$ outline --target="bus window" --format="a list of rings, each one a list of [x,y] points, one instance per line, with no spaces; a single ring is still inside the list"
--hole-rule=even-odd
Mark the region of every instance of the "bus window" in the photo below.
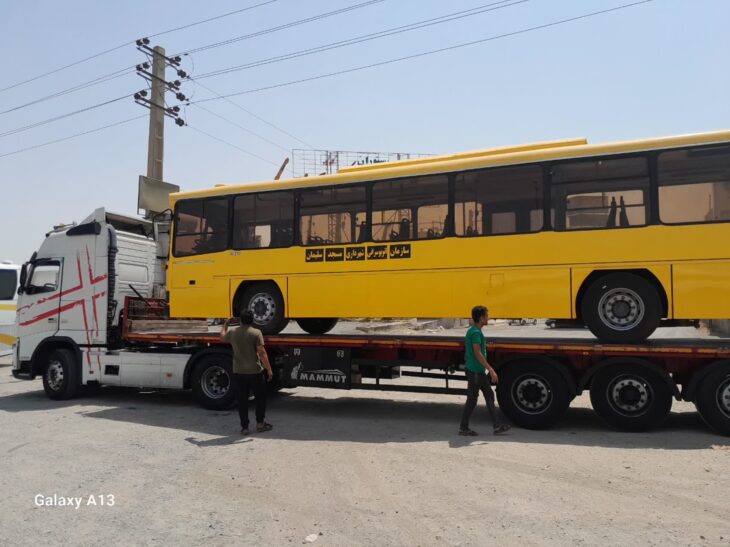
[[[593,229],[644,226],[647,222],[647,208],[649,191],[648,161],[642,157],[634,158],[600,160],[558,164],[553,167],[552,179],[553,221],[555,230]]]
[[[17,284],[17,273],[15,269],[0,269],[0,301],[9,301],[15,299]]]
[[[293,246],[294,208],[294,193],[289,191],[277,191],[272,192],[238,195],[234,201],[233,249],[239,249],[271,248]]]
[[[543,194],[542,171],[539,166],[516,167],[471,171],[458,174],[455,183],[455,233],[459,236],[476,236],[481,235],[527,233],[540,231],[543,226]]]
[[[176,213],[174,249],[174,256],[179,257],[223,251],[228,247],[228,197],[182,201],[177,204]]]
[[[660,154],[658,161],[659,207],[661,221],[668,224],[679,223],[726,221],[730,220],[730,146],[672,151]]]
[[[373,187],[372,228],[373,241],[398,241],[435,238],[444,236],[448,213],[448,177],[443,175],[424,177],[416,177],[375,183]]]
[[[364,185],[306,189],[301,191],[300,212],[300,232],[304,245],[317,245],[351,243],[361,240],[361,232],[366,226],[366,189]]]

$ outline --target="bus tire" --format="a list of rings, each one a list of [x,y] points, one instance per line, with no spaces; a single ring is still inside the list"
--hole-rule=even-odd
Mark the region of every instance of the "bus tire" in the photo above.
[[[721,434],[730,436],[730,363],[725,363],[708,374],[701,381],[695,395],[695,405],[701,416],[710,427]]]
[[[73,398],[77,395],[79,388],[79,369],[75,353],[68,349],[60,348],[52,351],[48,354],[43,369],[43,385],[45,393],[50,399],[57,400],[65,400]]]
[[[246,309],[252,311],[254,318],[253,326],[261,330],[263,334],[278,334],[287,325],[288,320],[285,316],[284,298],[275,283],[257,283],[245,289],[238,301],[238,310],[234,310],[237,314]]]
[[[600,340],[611,343],[638,343],[649,337],[660,324],[662,312],[661,300],[656,288],[647,280],[637,275],[623,272],[616,272],[599,277],[587,289],[581,303],[581,311],[583,319],[593,334]]]
[[[332,330],[338,322],[338,318],[308,318],[304,319],[298,319],[296,320],[301,329],[310,334],[315,335],[322,335]]]
[[[232,361],[230,354],[220,353],[212,353],[202,356],[196,364],[193,371],[191,385],[193,394],[198,402],[206,408],[214,410],[223,410],[231,407],[236,397],[236,391],[233,380]]]
[[[629,431],[643,431],[657,427],[668,417],[672,403],[672,394],[667,379],[659,372],[638,363],[628,363],[608,366],[598,371],[591,380],[590,395],[593,408],[606,422],[617,429]]]
[[[544,429],[550,427],[561,418],[569,406],[572,397],[565,377],[551,364],[537,359],[521,359],[505,365],[498,371],[499,381],[496,392],[500,409],[518,426],[529,429]]]

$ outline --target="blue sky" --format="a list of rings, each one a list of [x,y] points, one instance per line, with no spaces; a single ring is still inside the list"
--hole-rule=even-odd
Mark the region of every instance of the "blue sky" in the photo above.
[[[730,77],[728,69],[730,3],[725,0],[655,0],[650,3],[596,17],[400,63],[233,98],[242,106],[315,147],[325,149],[443,153],[583,135],[593,142],[728,128]],[[99,206],[126,214],[136,212],[137,176],[146,172],[147,120],[143,119],[54,145],[0,158],[0,259],[26,260],[52,225],[82,218]],[[0,49],[4,54],[0,88],[128,41],[255,4],[263,0],[199,2],[181,1],[0,0]],[[456,21],[298,59],[206,79],[202,82],[223,94],[290,81],[501,34],[624,4],[631,0],[534,0]],[[204,103],[207,108],[283,147],[277,147],[192,106],[183,115],[191,125],[268,159],[269,164],[194,131],[166,122],[165,179],[189,190],[219,183],[271,179],[289,149],[304,145],[221,100]],[[329,43],[488,4],[489,0],[387,0],[349,13],[186,57],[183,67],[194,75]],[[172,54],[354,4],[362,0],[279,0],[268,5],[152,39]],[[0,94],[1,111],[144,60],[131,44],[109,54]],[[0,133],[139,90],[145,83],[134,74],[0,116]],[[0,139],[0,155],[146,113],[130,99]],[[212,95],[188,82],[183,90],[195,100]]]

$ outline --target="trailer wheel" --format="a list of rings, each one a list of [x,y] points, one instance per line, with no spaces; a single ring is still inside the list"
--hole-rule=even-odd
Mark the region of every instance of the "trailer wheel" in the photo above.
[[[497,387],[497,395],[500,408],[516,425],[529,429],[544,429],[553,425],[565,412],[570,404],[571,396],[567,382],[561,373],[551,364],[544,361],[524,359],[507,364],[499,370],[499,383]]]
[[[656,289],[649,281],[635,274],[620,272],[605,275],[595,280],[588,288],[581,302],[582,317],[593,334],[600,340],[612,343],[631,343],[643,341],[653,333],[661,321],[661,299]]]
[[[695,404],[702,418],[715,430],[724,435],[730,435],[730,363],[726,363],[708,374],[701,382],[695,395]]]
[[[306,332],[313,335],[319,335],[324,334],[332,330],[338,322],[338,318],[308,318],[306,319],[298,319],[296,320],[299,326]]]
[[[79,388],[79,374],[78,365],[74,352],[68,349],[56,349],[48,354],[44,367],[43,378],[43,385],[45,393],[50,399],[57,400],[64,400],[73,398],[77,395]]]
[[[287,325],[288,320],[285,316],[284,300],[277,286],[273,283],[258,283],[247,287],[236,301],[234,312],[237,314],[246,309],[250,310],[254,317],[254,326],[261,330],[263,334],[278,334]]]
[[[607,367],[597,372],[591,381],[590,396],[592,405],[595,411],[607,422],[618,429],[630,431],[642,431],[659,426],[667,417],[671,409],[672,395],[666,378],[656,371],[639,363],[626,363]]]
[[[200,358],[194,369],[192,379],[192,390],[195,397],[206,409],[221,410],[229,408],[232,404],[236,397],[236,391],[233,382],[231,356],[223,353],[211,353]]]

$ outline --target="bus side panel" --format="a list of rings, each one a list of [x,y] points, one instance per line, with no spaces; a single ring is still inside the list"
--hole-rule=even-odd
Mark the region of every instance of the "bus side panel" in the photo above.
[[[569,268],[554,268],[440,270],[425,272],[389,272],[328,275],[324,274],[291,276],[289,280],[289,315],[296,317],[468,317],[472,306],[479,304],[487,305],[493,317],[542,317],[546,312],[548,316],[565,317],[570,313],[570,289]]]
[[[215,278],[209,287],[170,288],[170,317],[209,318],[228,318],[231,314],[231,295],[229,295],[229,280],[225,278]]]
[[[680,319],[725,319],[730,317],[730,264],[729,260],[715,260],[715,261],[675,263],[673,267],[673,278],[675,290],[674,299],[674,317]]]
[[[672,280],[671,265],[667,264],[627,263],[622,264],[598,264],[591,266],[580,267],[571,269],[572,275],[571,318],[577,318],[576,301],[579,290],[588,276],[594,271],[644,269],[650,271],[659,281],[663,287],[669,303],[668,318],[674,318],[672,311]]]

